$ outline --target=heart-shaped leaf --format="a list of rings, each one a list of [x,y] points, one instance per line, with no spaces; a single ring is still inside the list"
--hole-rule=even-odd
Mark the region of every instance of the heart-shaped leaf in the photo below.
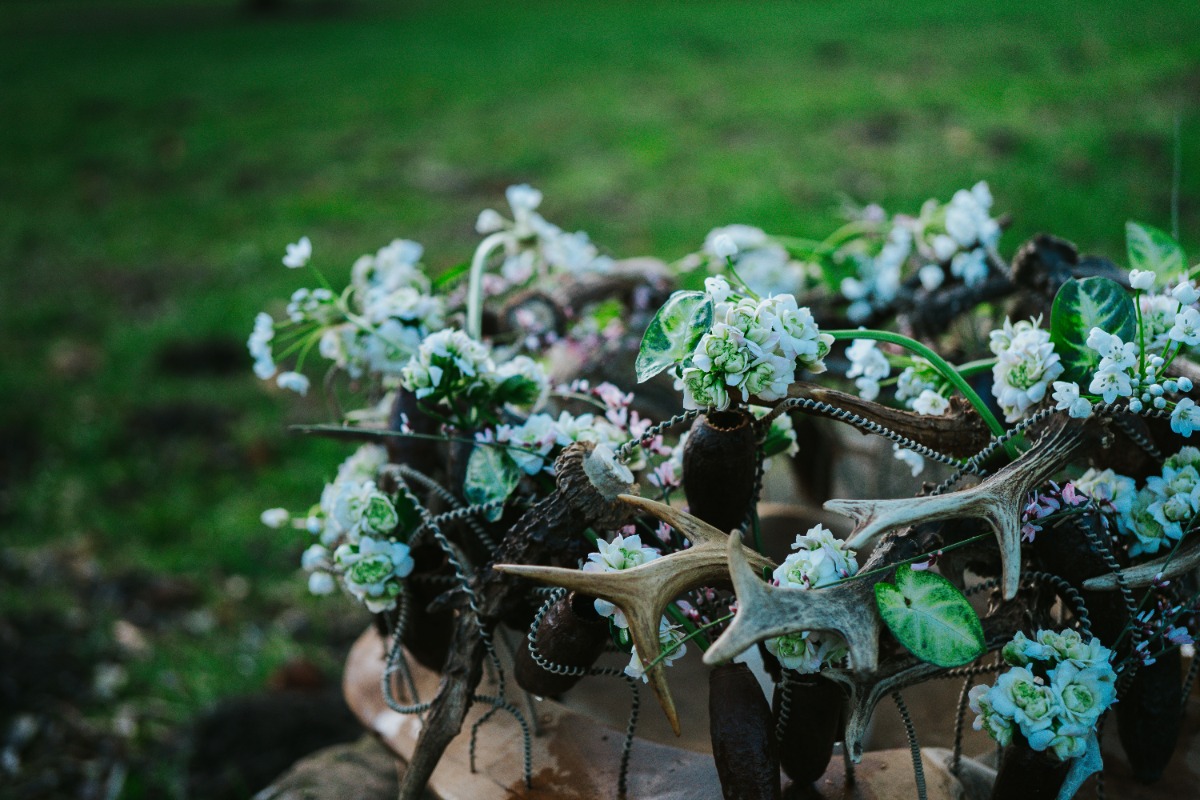
[[[1099,364],[1100,354],[1088,347],[1085,341],[1094,326],[1121,338],[1125,342],[1133,341],[1136,334],[1136,314],[1131,297],[1125,288],[1111,279],[1102,277],[1089,277],[1081,280],[1072,279],[1063,284],[1054,300],[1051,317],[1051,340],[1064,368],[1063,380],[1086,384]]]
[[[902,565],[896,570],[895,585],[883,582],[874,585],[876,602],[883,621],[896,639],[918,658],[942,667],[953,667],[968,663],[985,652],[986,646],[982,625],[977,615],[961,592],[942,576],[926,571],[914,571],[907,565]]]
[[[519,483],[520,471],[513,459],[501,448],[488,445],[477,445],[469,457],[464,483],[464,495],[471,504],[482,504],[497,500],[507,499]],[[488,512],[487,516],[490,521],[498,520],[503,512],[503,506]]]
[[[678,291],[673,293],[659,310],[646,328],[635,364],[638,383],[643,382],[681,361],[691,353],[700,339],[711,327],[713,319],[713,301],[702,291]]]
[[[1127,251],[1130,268],[1153,271],[1162,282],[1176,278],[1187,271],[1187,266],[1184,252],[1178,243],[1167,233],[1151,226],[1130,221],[1126,223]]]

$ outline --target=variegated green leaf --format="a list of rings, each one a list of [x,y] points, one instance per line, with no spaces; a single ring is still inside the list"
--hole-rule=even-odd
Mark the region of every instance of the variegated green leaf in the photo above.
[[[713,319],[713,304],[711,298],[701,291],[678,291],[673,293],[659,310],[646,328],[635,364],[638,383],[643,382],[681,361],[691,353],[700,339],[711,327]]]
[[[1127,250],[1130,269],[1153,271],[1164,284],[1167,280],[1177,279],[1179,275],[1188,271],[1184,252],[1179,244],[1167,233],[1151,226],[1130,221],[1126,223]]]
[[[895,585],[883,582],[874,585],[876,602],[883,621],[896,639],[918,658],[942,667],[953,667],[968,663],[984,653],[987,647],[979,618],[962,593],[942,576],[926,571],[914,571],[907,565],[902,565],[896,570]]]
[[[1089,277],[1081,280],[1073,279],[1067,281],[1060,289],[1054,300],[1051,317],[1051,340],[1064,368],[1063,380],[1082,383],[1085,389],[1091,375],[1099,365],[1100,355],[1085,344],[1092,327],[1098,327],[1108,333],[1118,336],[1125,342],[1133,341],[1136,335],[1136,314],[1131,297],[1126,289],[1111,279],[1102,277]]]
[[[464,483],[464,494],[469,503],[482,504],[496,500],[507,499],[520,481],[520,471],[516,464],[503,448],[487,445],[476,445],[469,458]],[[503,506],[490,511],[486,516],[492,521],[499,519],[503,512]]]

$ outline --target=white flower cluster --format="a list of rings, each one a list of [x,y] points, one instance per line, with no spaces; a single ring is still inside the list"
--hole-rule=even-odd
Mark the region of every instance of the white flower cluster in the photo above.
[[[874,309],[886,306],[893,301],[901,286],[903,268],[913,249],[913,234],[910,228],[904,224],[896,224],[889,232],[879,253],[874,256],[859,253],[852,256],[857,268],[857,276],[844,278],[839,286],[844,297],[851,302],[847,310],[847,318],[853,323],[858,324],[868,319]]]
[[[780,586],[802,590],[816,589],[833,584],[857,573],[858,566],[855,552],[846,548],[843,542],[822,526],[818,524],[802,535],[798,535],[792,546],[793,551],[773,573],[773,580]],[[847,651],[847,645],[841,636],[832,632],[799,631],[766,640],[766,647],[785,668],[804,673],[813,673],[843,658]]]
[[[420,244],[407,240],[395,240],[375,254],[361,256],[353,265],[348,310],[339,324],[326,327],[320,341],[319,352],[355,379],[369,372],[393,378],[399,375],[425,337],[445,325],[445,300],[429,292],[430,283],[419,263],[424,251]]]
[[[734,396],[744,404],[752,394],[766,400],[782,399],[795,378],[797,364],[816,374],[825,371],[824,359],[833,340],[830,335],[821,333],[809,309],[798,307],[794,296],[782,294],[758,301],[735,293],[723,277],[706,279],[706,289],[714,303],[714,324],[702,337],[684,365],[681,376],[685,408],[728,408]]]
[[[497,367],[488,346],[473,339],[461,330],[448,328],[427,336],[401,372],[402,386],[430,404],[440,404],[452,408],[457,400],[475,404],[491,402],[506,403],[520,409],[532,409],[544,402],[549,390],[549,380],[540,364],[525,356],[518,356]]]
[[[921,253],[936,262],[935,266],[949,264],[950,274],[969,286],[974,286],[986,280],[988,271],[987,248],[995,247],[1001,232],[999,223],[991,217],[993,198],[986,182],[979,182],[969,190],[958,190],[944,207],[933,200],[926,202],[917,221]],[[927,287],[932,280],[923,274],[922,278]]]
[[[1200,293],[1191,280],[1183,280],[1166,292],[1159,294],[1153,293],[1154,275],[1146,271],[1133,270],[1130,275],[1140,312],[1139,329],[1134,341],[1128,342],[1095,326],[1089,333],[1085,344],[1101,356],[1100,362],[1085,392],[1078,383],[1054,382],[1056,408],[1068,411],[1072,417],[1087,418],[1096,402],[1112,403],[1127,397],[1129,409],[1136,413],[1149,408],[1171,411],[1171,429],[1185,438],[1200,427],[1200,408],[1189,396],[1172,401],[1171,395],[1190,392],[1193,387],[1190,378],[1166,378],[1167,366],[1182,352],[1200,345],[1200,310],[1196,306]]]
[[[365,444],[341,464],[334,480],[325,486],[318,506],[294,523],[320,538],[302,554],[301,565],[309,574],[309,589],[314,594],[329,594],[335,589],[338,576],[349,592],[375,613],[393,608],[401,590],[401,581],[414,567],[408,545],[397,539],[407,537],[408,531],[400,531],[401,517],[391,497],[378,489],[374,479],[386,461],[386,450],[379,445]],[[270,509],[262,514],[263,522],[272,527],[284,527],[293,518],[285,509]]]
[[[993,370],[993,393],[1005,415],[1005,422],[1014,423],[1026,417],[1031,406],[1040,402],[1045,396],[1049,386],[1064,370],[1050,340],[1049,332],[1040,328],[1040,320],[1020,321],[1014,325],[1006,318],[1003,329],[991,331],[989,347],[998,358]]]
[[[946,394],[950,388],[931,363],[921,357],[914,357],[911,365],[902,370],[897,380],[896,389],[896,399],[909,409],[924,415],[941,416],[950,407]]]
[[[1050,751],[1061,761],[1082,755],[1099,718],[1116,699],[1116,674],[1110,663],[1112,653],[1094,638],[1084,642],[1077,632],[1040,630],[1032,640],[1020,632],[1001,652],[1010,669],[998,677],[995,686],[979,685],[969,691],[970,707],[978,715],[974,723],[975,730],[984,730],[1001,745],[1008,745],[1017,731],[1036,752]]]
[[[612,259],[600,253],[584,231],[567,232],[544,219],[537,211],[543,199],[543,193],[525,184],[510,186],[506,191],[506,197],[511,208],[513,217],[510,221],[493,209],[485,209],[477,218],[476,229],[481,235],[502,234],[505,257],[500,273],[508,283],[516,285],[526,283],[536,274],[544,274],[548,271],[561,271],[573,274],[605,272],[611,269]]]
[[[497,443],[515,446],[506,451],[521,470],[528,475],[534,475],[544,471],[553,474],[554,459],[562,448],[576,441],[591,441],[615,451],[628,437],[624,432],[607,420],[588,413],[575,416],[564,410],[557,418],[545,413],[534,413],[519,425],[499,425],[491,436],[482,432],[477,438],[490,440],[493,436]]]
[[[799,295],[803,293],[811,268],[791,258],[786,249],[759,228],[741,224],[734,224],[712,230],[706,237],[703,249],[711,268],[720,273],[726,266],[725,257],[731,258],[739,275],[754,292],[762,296],[781,294]]]
[[[1185,446],[1177,453],[1167,458],[1159,475],[1149,477],[1145,485],[1134,497],[1127,510],[1119,518],[1119,527],[1134,537],[1129,549],[1130,555],[1153,554],[1179,540],[1189,532],[1200,509],[1200,449]],[[1126,500],[1127,493],[1120,498]]]
[[[874,340],[856,338],[846,350],[846,355],[852,365],[845,376],[854,380],[860,396],[866,400],[873,401],[878,398],[880,391],[880,382],[887,379],[891,372],[891,365]]]

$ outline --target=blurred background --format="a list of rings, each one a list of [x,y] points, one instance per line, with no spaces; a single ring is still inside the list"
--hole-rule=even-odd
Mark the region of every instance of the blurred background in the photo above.
[[[890,4],[853,1],[433,3],[354,0],[6,0],[0,14],[0,788],[7,797],[245,797],[307,749],[357,734],[336,697],[342,659],[369,617],[347,600],[309,598],[297,562],[306,537],[259,524],[265,507],[307,508],[346,448],[288,433],[289,424],[330,419],[317,391],[302,401],[254,379],[244,345],[256,310],[277,310],[303,279],[280,265],[285,244],[310,235],[316,264],[337,283],[355,258],[401,236],[422,242],[435,272],[470,258],[478,210],[503,206],[504,187],[526,181],[545,191],[544,214],[567,229],[584,228],[607,253],[675,258],[698,248],[710,227],[742,221],[776,233],[821,237],[838,225],[844,200],[916,212],[922,202],[984,179],[1014,222],[1000,244],[1006,256],[1033,232],[1052,232],[1122,262],[1127,218],[1178,231],[1194,261],[1200,240],[1200,4],[937,0]]]

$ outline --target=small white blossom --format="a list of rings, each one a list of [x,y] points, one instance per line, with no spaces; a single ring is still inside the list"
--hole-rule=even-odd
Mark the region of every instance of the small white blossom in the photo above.
[[[478,233],[485,235],[503,230],[505,224],[505,220],[499,213],[492,209],[485,209],[479,213],[476,223],[475,228]]]
[[[932,292],[941,286],[945,279],[944,269],[939,264],[928,264],[921,267],[918,271],[918,278],[923,288],[927,291]]]
[[[279,529],[284,527],[290,522],[291,516],[289,512],[283,508],[274,508],[263,511],[260,518],[263,524],[271,528]]]
[[[309,379],[301,373],[291,371],[279,373],[276,379],[277,386],[282,389],[293,391],[302,396],[306,395],[310,385]]]
[[[282,263],[289,268],[300,268],[305,266],[311,257],[312,253],[311,243],[308,237],[304,236],[297,242],[293,244],[288,244],[286,248],[286,255],[282,258]]]
[[[949,407],[949,400],[934,390],[926,389],[915,399],[912,406],[913,410],[920,414],[935,416],[939,416],[945,413]]]
[[[271,343],[275,334],[273,317],[265,312],[261,312],[256,315],[254,327],[247,344],[250,355],[255,360],[254,371],[258,378],[265,380],[276,374],[276,367],[273,358]]]
[[[1192,281],[1187,280],[1180,283],[1171,290],[1171,296],[1176,300],[1185,306],[1190,306],[1200,300],[1200,295]]]
[[[670,624],[665,616],[660,622],[659,637],[660,646],[663,657],[659,663],[665,666],[670,666],[676,660],[685,655],[687,648],[683,641],[684,635],[679,628]],[[631,658],[623,673],[632,678],[640,678],[645,682],[649,682],[645,674],[646,669],[639,656],[635,645],[631,653]]]
[[[1086,398],[1081,396],[1078,384],[1072,382],[1056,381],[1053,384],[1054,391],[1052,396],[1056,403],[1056,410],[1066,410],[1072,418],[1087,419],[1092,413],[1092,405]]]
[[[1180,400],[1171,414],[1171,430],[1185,437],[1190,437],[1191,433],[1200,427],[1200,409],[1192,399],[1186,397]]]
[[[852,366],[847,372],[846,378],[854,379],[860,394],[864,399],[873,401],[878,397],[880,389],[879,383],[890,375],[890,365],[886,357],[877,347],[875,341],[866,339],[856,339],[846,350],[846,355]]]
[[[1129,280],[1131,288],[1142,291],[1149,291],[1154,288],[1155,278],[1154,271],[1133,269],[1129,273]]]
[[[712,251],[717,257],[722,259],[731,258],[738,253],[738,248],[732,237],[727,234],[722,233],[714,238],[712,245]]]
[[[908,465],[913,477],[919,476],[923,471],[925,467],[925,458],[912,450],[900,447],[898,444],[893,444],[894,458]]]
[[[310,574],[308,582],[308,588],[311,594],[318,596],[326,596],[332,594],[336,588],[336,582],[333,576],[327,572],[314,572]]]
[[[1189,347],[1194,347],[1200,343],[1200,311],[1189,305],[1177,314],[1173,325],[1168,334],[1169,338]]]
[[[1132,387],[1130,376],[1123,371],[1107,370],[1101,370],[1095,374],[1089,388],[1089,393],[1101,395],[1106,403],[1113,403],[1119,397],[1129,397],[1132,393]]]

